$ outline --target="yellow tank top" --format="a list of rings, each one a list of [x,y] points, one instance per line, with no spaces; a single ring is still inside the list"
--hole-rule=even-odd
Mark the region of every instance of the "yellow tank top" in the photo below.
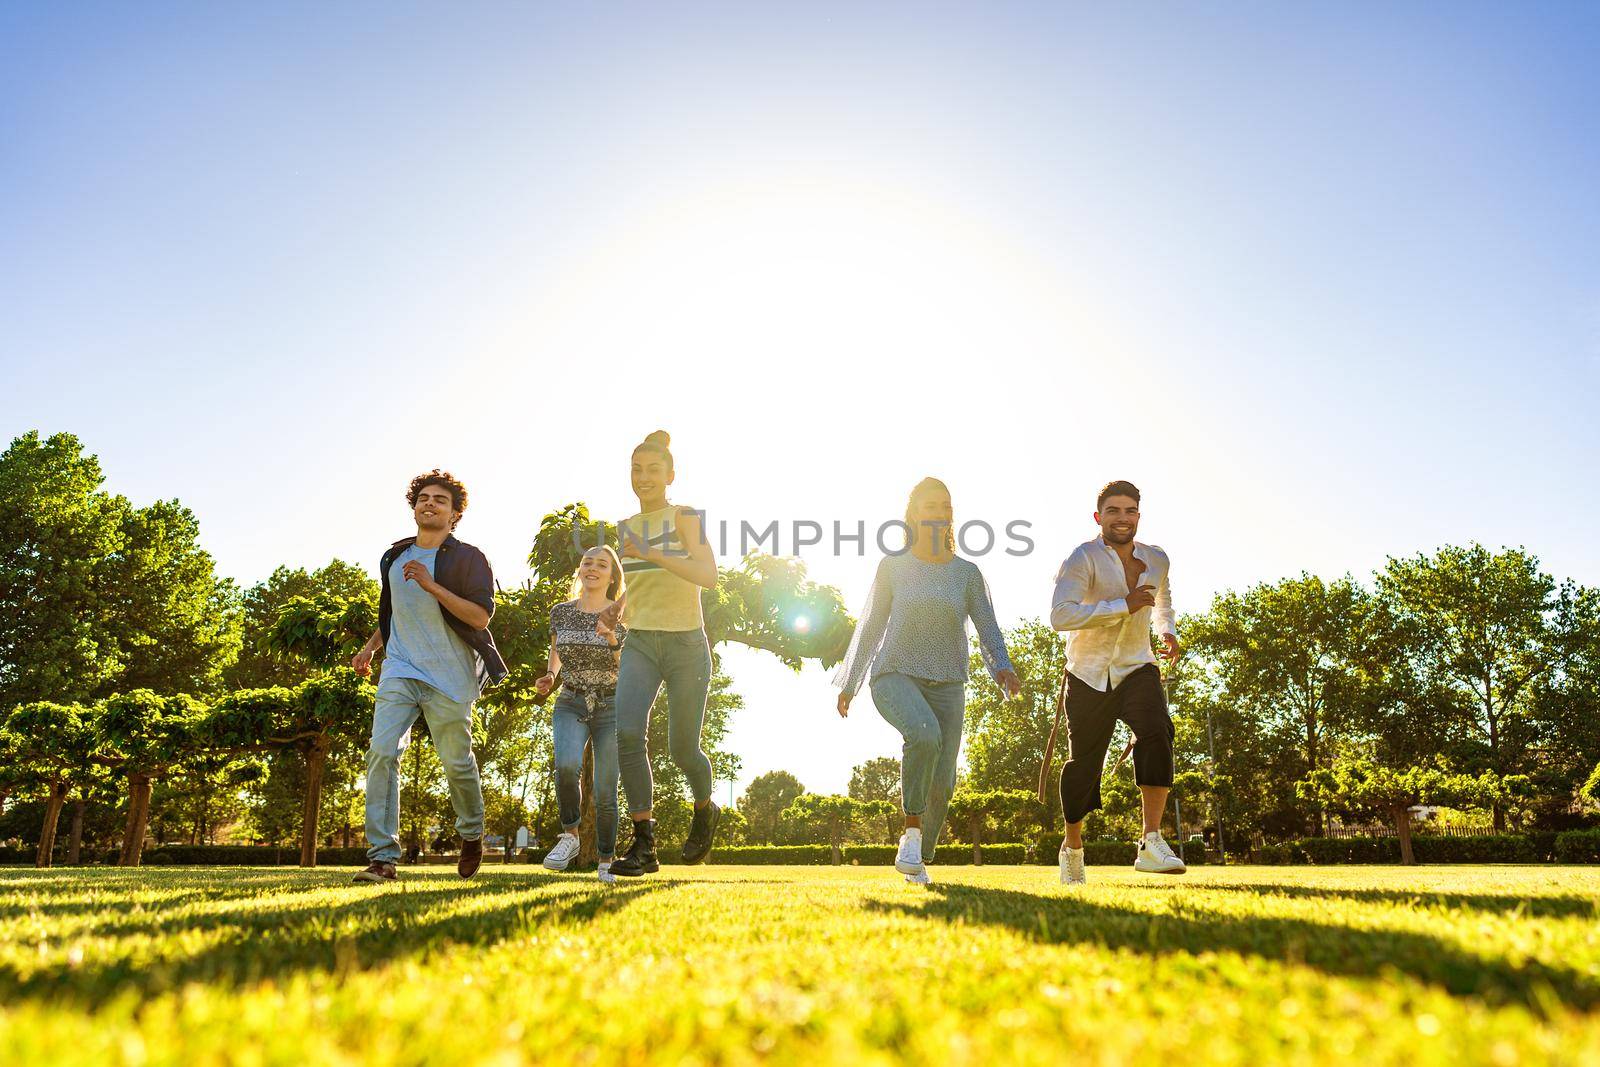
[[[626,600],[623,623],[634,630],[689,631],[702,629],[701,587],[674,574],[654,562],[636,558],[624,558],[622,562],[626,585]],[[618,527],[619,551],[628,544],[645,545],[666,551],[685,552],[676,530],[677,506],[670,505],[657,511],[637,514],[623,521]]]

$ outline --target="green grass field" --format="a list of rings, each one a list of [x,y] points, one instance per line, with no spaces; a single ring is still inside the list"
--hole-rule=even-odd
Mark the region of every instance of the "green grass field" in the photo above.
[[[1092,867],[1089,891],[1066,896],[1049,868],[943,868],[931,888],[909,887],[886,868],[673,867],[645,882],[604,888],[588,877],[514,866],[461,883],[448,867],[406,872],[399,887],[351,887],[346,870],[180,869],[46,871],[0,868],[0,1064],[509,1064],[526,1062],[1012,1065],[1161,1063],[1600,1064],[1600,871],[1575,867],[1201,868],[1178,880]]]

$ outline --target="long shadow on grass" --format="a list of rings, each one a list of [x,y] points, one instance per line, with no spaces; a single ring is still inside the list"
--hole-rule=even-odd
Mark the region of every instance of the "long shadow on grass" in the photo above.
[[[22,972],[0,963],[0,1003],[37,998],[96,1007],[124,991],[148,997],[195,981],[230,987],[306,971],[339,974],[456,949],[469,951],[524,936],[550,923],[577,924],[620,911],[646,896],[678,888],[687,883],[667,879],[613,886],[537,874],[529,878],[497,879],[463,885],[452,880],[422,887],[350,887],[350,896],[332,905],[325,900],[266,902],[259,896],[242,895],[238,911],[209,911],[173,916],[147,914],[144,921],[106,923],[81,932],[91,938],[129,938],[134,942],[126,954],[114,943],[112,958],[43,967]],[[204,947],[185,956],[160,955],[193,934],[204,935]],[[303,888],[324,890],[329,883],[318,881]]]
[[[1522,897],[1509,895],[1461,893],[1424,890],[1409,892],[1399,890],[1323,888],[1298,884],[1261,882],[1248,884],[1206,884],[1203,891],[1239,893],[1264,897],[1279,896],[1325,900],[1341,900],[1421,908],[1442,907],[1496,914],[1519,914],[1527,917],[1548,918],[1565,918],[1574,917],[1600,919],[1600,899],[1568,894],[1550,896]]]
[[[1544,1015],[1553,1000],[1572,1008],[1588,1009],[1600,1004],[1600,981],[1574,971],[1531,961],[1519,965],[1462,951],[1448,941],[1408,931],[1368,930],[1289,917],[1223,915],[1204,911],[1198,903],[1180,904],[1177,913],[1155,913],[1082,898],[1049,897],[988,887],[935,885],[919,905],[870,899],[864,905],[868,910],[943,921],[1006,927],[1037,942],[1051,944],[1089,944],[1157,956],[1218,951],[1311,967],[1336,975],[1370,979],[1391,970],[1455,994],[1479,996],[1491,1003],[1516,1003]]]

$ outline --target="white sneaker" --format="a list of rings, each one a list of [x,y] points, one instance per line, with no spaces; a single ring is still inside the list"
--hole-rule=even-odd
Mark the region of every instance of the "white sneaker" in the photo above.
[[[600,882],[609,884],[617,882],[617,876],[610,871],[612,861],[601,861],[598,866],[598,878]]]
[[[557,839],[554,845],[545,856],[542,862],[545,868],[554,871],[565,871],[580,851],[580,843],[576,834],[563,832]]]
[[[931,878],[924,866],[924,869],[918,873],[905,875],[905,879],[908,884],[921,885],[927,885],[931,884]]]
[[[921,830],[917,828],[908,828],[900,838],[898,851],[895,861],[895,869],[906,876],[925,875],[926,871],[921,855]]]
[[[1086,885],[1085,850],[1081,848],[1071,848],[1064,845],[1059,852],[1060,882],[1065,885]]]
[[[1135,870],[1146,873],[1181,874],[1186,873],[1186,865],[1173,851],[1158,831],[1153,831],[1146,834],[1140,841],[1134,866]]]

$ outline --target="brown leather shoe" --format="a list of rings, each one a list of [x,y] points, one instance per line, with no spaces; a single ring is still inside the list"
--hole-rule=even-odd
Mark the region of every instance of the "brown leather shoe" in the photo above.
[[[367,868],[354,876],[353,881],[359,883],[364,882],[382,884],[392,883],[398,880],[394,863],[374,862]]]
[[[458,865],[458,874],[463,879],[472,877],[480,867],[482,859],[482,843],[481,839],[463,840]]]

